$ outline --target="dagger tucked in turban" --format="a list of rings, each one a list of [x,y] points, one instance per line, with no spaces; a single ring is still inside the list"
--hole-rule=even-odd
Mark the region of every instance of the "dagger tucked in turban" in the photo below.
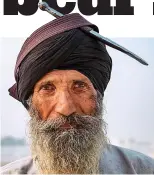
[[[15,68],[15,78],[16,82],[9,90],[11,96],[23,103],[26,108],[28,108],[26,101],[33,92],[34,87],[37,82],[46,74],[56,69],[63,70],[76,70],[80,72],[89,78],[93,84],[96,90],[97,90],[103,95],[111,76],[112,62],[111,58],[108,53],[104,44],[87,32],[81,29],[92,29],[93,32],[98,33],[98,28],[96,25],[92,24],[80,15],[78,14],[70,14],[61,17],[50,22],[44,25],[31,34],[29,38],[25,42],[22,47],[18,56]]]

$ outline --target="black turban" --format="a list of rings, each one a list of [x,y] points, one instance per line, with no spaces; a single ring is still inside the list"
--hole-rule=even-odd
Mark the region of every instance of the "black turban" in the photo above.
[[[95,89],[99,91],[103,95],[108,83],[110,79],[111,72],[112,66],[112,61],[104,45],[98,41],[94,38],[85,33],[78,28],[76,28],[61,33],[54,36],[48,38],[44,40],[31,50],[24,58],[18,69],[18,75],[16,78],[17,83],[16,84],[16,89],[18,96],[18,100],[22,102],[26,108],[26,101],[33,92],[34,87],[37,82],[46,74],[50,72],[55,69],[64,70],[76,70],[88,77],[94,85]]]

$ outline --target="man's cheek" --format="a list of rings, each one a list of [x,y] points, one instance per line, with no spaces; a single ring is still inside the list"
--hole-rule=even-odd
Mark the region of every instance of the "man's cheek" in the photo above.
[[[90,94],[89,100],[91,104],[90,103],[91,107],[91,113],[94,113],[97,107],[97,99],[96,94],[92,94],[91,96]]]
[[[81,99],[82,107],[84,112],[89,115],[90,114],[91,114],[95,111],[96,107],[96,101],[94,97],[92,96],[94,95],[90,95],[86,98],[85,99],[81,98],[82,100]]]
[[[52,110],[51,108],[52,108],[50,103],[48,102],[46,102],[42,104],[41,103],[39,107],[42,118],[44,120],[48,119],[48,117],[49,117]]]
[[[47,115],[49,110],[49,103],[39,98],[37,98],[35,97],[33,101],[33,104],[34,106],[37,110],[38,111],[41,118],[42,119],[44,120],[47,119]]]

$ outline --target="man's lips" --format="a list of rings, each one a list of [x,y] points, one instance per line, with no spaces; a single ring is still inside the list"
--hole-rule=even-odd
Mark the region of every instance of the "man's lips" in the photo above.
[[[63,124],[59,127],[63,129],[68,129],[75,128],[77,126],[75,124],[71,124],[66,122],[66,123]]]

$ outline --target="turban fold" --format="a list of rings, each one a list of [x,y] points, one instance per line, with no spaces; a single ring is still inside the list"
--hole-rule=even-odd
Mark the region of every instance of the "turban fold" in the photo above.
[[[66,70],[76,70],[88,77],[93,84],[95,88],[103,95],[108,83],[110,79],[111,72],[112,66],[112,61],[106,49],[105,45],[101,43],[94,38],[80,30],[80,26],[89,26],[98,32],[98,28],[87,21],[83,17],[78,14],[71,14],[55,20],[43,26],[36,31],[27,39],[22,48],[19,54],[16,65],[15,72],[16,83],[13,87],[9,89],[11,95],[15,98],[23,103],[26,108],[27,106],[26,101],[33,92],[34,87],[37,82],[46,74],[50,72],[55,69]],[[71,19],[71,17],[76,19]]]

